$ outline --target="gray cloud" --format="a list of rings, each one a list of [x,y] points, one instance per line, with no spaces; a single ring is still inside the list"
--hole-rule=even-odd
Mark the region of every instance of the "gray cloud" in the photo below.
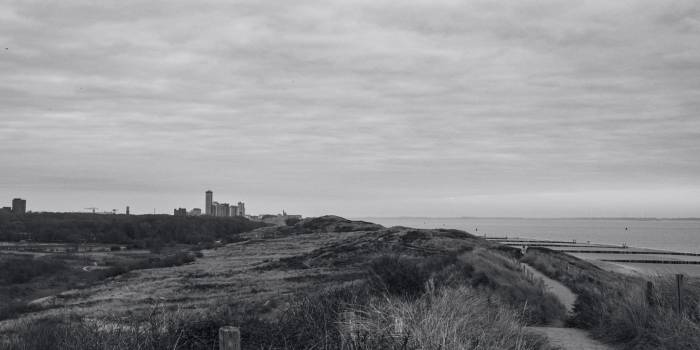
[[[333,212],[343,215],[624,215],[693,216],[700,207],[699,200],[669,201],[669,196],[700,191],[700,120],[696,116],[700,104],[700,6],[693,1],[588,1],[575,4],[567,1],[443,1],[306,1],[284,2],[260,1],[121,1],[105,2],[69,1],[44,3],[16,2],[0,4],[0,160],[3,172],[0,194],[28,197],[34,209],[72,210],[87,206],[159,208],[163,212],[176,205],[197,206],[205,188],[248,202],[252,211],[276,211],[284,207],[310,215]],[[597,200],[615,202],[591,213],[590,205]],[[642,194],[654,194],[644,205],[637,199]]]

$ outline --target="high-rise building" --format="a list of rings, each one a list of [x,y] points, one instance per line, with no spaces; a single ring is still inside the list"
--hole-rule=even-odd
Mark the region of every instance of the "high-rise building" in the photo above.
[[[228,203],[222,203],[221,205],[220,203],[219,213],[218,211],[217,216],[219,216],[224,217],[229,216],[230,206],[230,204]]]
[[[216,214],[212,211],[213,199],[213,191],[209,190],[205,192],[205,214],[208,215],[214,215]]]
[[[26,212],[26,200],[19,198],[14,198],[12,202],[12,212],[15,214],[25,214]]]
[[[126,206],[126,215],[130,215],[130,207],[128,206]]]
[[[189,213],[188,215],[193,216],[198,216],[202,215],[202,212],[200,208],[193,208]]]
[[[174,209],[174,216],[187,216],[187,212],[186,208],[176,208],[178,209]]]
[[[238,205],[232,205],[228,203],[220,203],[213,201],[213,193],[210,189],[205,192],[205,203],[204,214],[206,215],[224,217],[241,216],[245,216],[245,204],[242,202],[238,202]]]

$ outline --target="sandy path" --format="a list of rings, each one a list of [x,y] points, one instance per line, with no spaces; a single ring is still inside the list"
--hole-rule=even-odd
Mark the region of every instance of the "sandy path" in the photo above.
[[[598,341],[591,338],[586,331],[574,328],[553,327],[528,327],[528,330],[547,336],[551,344],[565,350],[615,350],[611,346],[603,344]],[[528,265],[523,266],[532,273],[537,278],[542,279],[548,291],[555,295],[564,305],[569,314],[573,312],[573,307],[576,300],[576,296],[570,289],[559,282],[548,277]]]
[[[524,268],[530,271],[534,276],[536,278],[542,279],[544,283],[547,290],[551,293],[555,295],[565,307],[568,313],[570,314],[573,312],[574,304],[576,300],[577,296],[570,289],[559,282],[548,277],[542,273],[526,264],[523,264]]]
[[[579,329],[571,328],[545,327],[527,327],[531,331],[545,335],[549,340],[550,344],[565,350],[612,350],[613,348],[590,338],[587,332]]]

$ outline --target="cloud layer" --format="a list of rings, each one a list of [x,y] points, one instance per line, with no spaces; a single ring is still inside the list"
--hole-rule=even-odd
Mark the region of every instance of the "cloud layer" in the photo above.
[[[695,1],[503,1],[293,1],[119,1],[6,2],[0,5],[0,115],[1,203],[13,196],[28,197],[32,209],[73,210],[91,206],[122,207],[128,204],[141,211],[166,211],[175,206],[202,206],[204,190],[210,188],[223,200],[245,200],[253,212],[287,210],[313,215],[331,212],[349,216],[374,215],[699,216],[700,196],[700,5]]]

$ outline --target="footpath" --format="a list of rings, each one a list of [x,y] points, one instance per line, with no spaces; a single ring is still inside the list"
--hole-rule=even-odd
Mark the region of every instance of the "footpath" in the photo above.
[[[604,344],[590,337],[586,331],[575,328],[566,328],[561,325],[552,325],[543,327],[527,327],[529,331],[545,335],[553,346],[561,348],[563,350],[615,350],[615,348]],[[542,279],[546,288],[559,299],[566,308],[568,314],[572,313],[575,301],[577,296],[568,288],[559,282],[548,277],[528,265],[523,265],[527,270],[531,272],[534,277]]]

